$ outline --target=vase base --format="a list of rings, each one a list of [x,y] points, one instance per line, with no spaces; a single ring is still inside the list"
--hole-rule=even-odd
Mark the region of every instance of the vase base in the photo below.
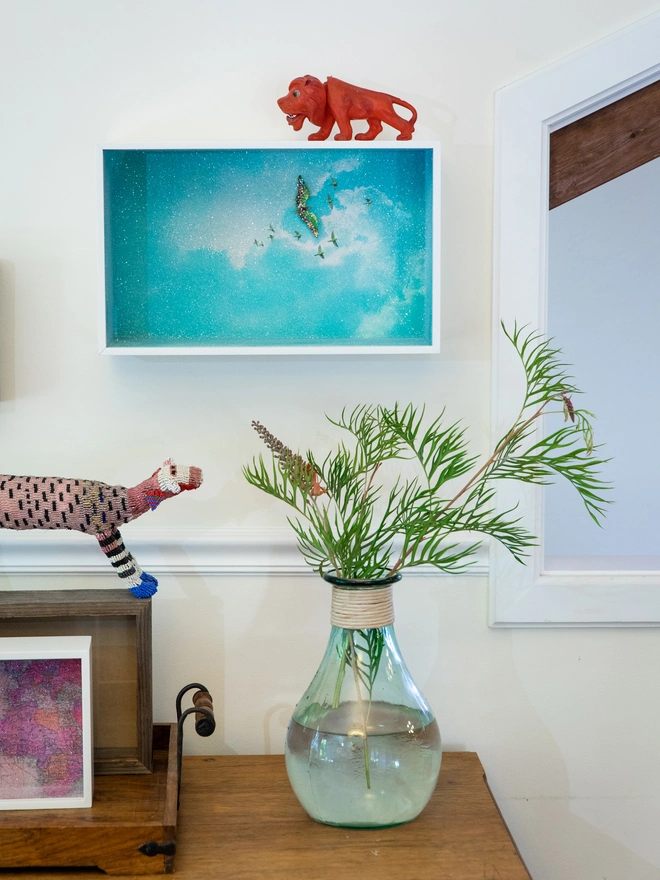
[[[334,827],[351,829],[356,830],[375,830],[388,828],[410,823],[418,817],[416,816],[399,821],[395,821],[384,824],[362,823],[336,822],[318,819],[312,816],[309,816],[317,823]]]

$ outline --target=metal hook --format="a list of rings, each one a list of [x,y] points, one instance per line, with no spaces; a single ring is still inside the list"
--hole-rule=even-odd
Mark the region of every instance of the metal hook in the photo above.
[[[206,687],[199,683],[191,683],[182,688],[176,698],[176,710],[178,730],[177,743],[177,774],[178,782],[177,805],[178,809],[180,798],[183,734],[183,724],[187,716],[192,713],[196,714],[195,729],[198,735],[205,737],[210,736],[215,730],[216,724],[214,715],[212,698]],[[197,689],[197,693],[192,696],[193,706],[182,712],[181,708],[182,696],[191,689]]]

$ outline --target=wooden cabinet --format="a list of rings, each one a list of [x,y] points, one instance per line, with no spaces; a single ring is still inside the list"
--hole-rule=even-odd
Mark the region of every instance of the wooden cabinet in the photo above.
[[[232,756],[186,757],[183,761],[177,843],[174,870],[178,880],[210,880],[217,877],[237,880],[351,880],[531,880],[487,786],[482,766],[476,753],[450,752],[444,754],[439,784],[427,808],[415,822],[387,829],[361,830],[329,827],[313,822],[300,807],[288,784],[282,756]],[[52,869],[31,871],[23,869],[19,872],[1,871],[1,879],[48,880],[92,880],[102,875],[97,872]],[[141,855],[147,870],[162,870],[172,860]],[[141,777],[128,779],[134,786]]]

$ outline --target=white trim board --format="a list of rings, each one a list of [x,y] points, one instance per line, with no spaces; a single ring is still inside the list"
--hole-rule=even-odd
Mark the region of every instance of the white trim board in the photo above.
[[[547,287],[547,235],[550,132],[588,114],[660,78],[660,14],[655,14],[496,93],[493,334],[493,437],[500,437],[519,393],[518,366],[499,325],[502,319],[511,328],[514,322],[544,331],[546,327]],[[490,568],[490,626],[571,626],[660,625],[660,571],[609,571],[541,572],[542,548],[536,548],[528,566],[520,567],[500,546],[492,545]],[[542,535],[542,489],[510,483],[498,491],[497,504],[500,512],[518,503],[526,525],[533,534]]]
[[[146,571],[153,574],[214,574],[268,576],[278,575],[295,576],[311,575],[312,571],[299,552],[291,529],[225,529],[126,529],[121,531],[127,548]],[[73,532],[36,531],[0,531],[0,574],[25,575],[51,574],[82,575],[104,575],[115,587],[121,585],[94,537]],[[465,575],[471,576],[486,576],[488,568],[488,552],[485,546],[477,555],[475,563]],[[406,571],[404,576],[427,575],[443,576],[435,568],[421,566]]]

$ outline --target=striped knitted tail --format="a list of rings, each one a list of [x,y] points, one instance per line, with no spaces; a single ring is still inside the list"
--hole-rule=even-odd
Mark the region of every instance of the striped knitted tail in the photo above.
[[[118,576],[124,581],[129,588],[130,592],[138,598],[147,598],[157,591],[158,581],[154,577],[143,571],[131,554],[126,549],[119,530],[113,526],[113,528],[96,536],[103,551],[117,572]]]

